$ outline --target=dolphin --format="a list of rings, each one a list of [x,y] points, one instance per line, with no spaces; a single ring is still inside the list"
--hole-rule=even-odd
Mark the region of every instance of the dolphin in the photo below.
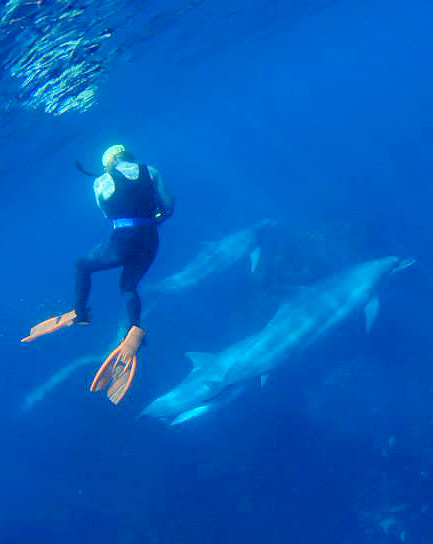
[[[364,308],[366,319],[366,326],[369,331],[379,311],[379,303],[376,293],[385,279],[392,274],[413,264],[414,260],[391,256],[361,263],[342,272],[331,276],[311,287],[299,288],[296,294],[282,303],[274,315],[261,331],[240,341],[217,353],[186,353],[193,365],[190,374],[172,390],[150,403],[139,415],[146,415],[170,421],[174,424],[180,423],[206,412],[226,393],[232,391],[254,377],[261,376],[262,384],[273,369],[282,363],[292,361],[304,349],[358,310]]]
[[[265,229],[276,223],[269,219],[264,219],[258,223],[234,233],[216,242],[205,242],[202,249],[197,253],[196,257],[179,272],[164,279],[149,288],[155,290],[170,293],[179,292],[194,286],[212,274],[224,271],[232,266],[244,257],[249,256],[251,263],[251,271],[254,272],[257,267],[260,256],[260,236]]]

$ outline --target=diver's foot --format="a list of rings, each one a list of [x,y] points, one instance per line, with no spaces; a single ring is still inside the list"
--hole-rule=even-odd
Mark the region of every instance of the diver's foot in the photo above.
[[[71,311],[48,319],[44,321],[39,323],[31,328],[30,335],[20,340],[24,343],[30,342],[39,337],[45,335],[49,334],[66,327],[73,325],[76,321],[77,315],[74,309]]]
[[[125,338],[117,348],[110,353],[98,371],[90,387],[90,392],[101,391],[108,386],[107,392],[107,396],[113,404],[118,404],[124,397],[130,386],[136,370],[137,362],[137,353],[143,342],[145,333],[142,329],[136,326],[132,326]]]
[[[84,325],[88,325],[91,323],[91,319],[90,312],[88,308],[83,309],[85,310],[76,309],[75,312],[76,316],[74,322],[74,324]]]

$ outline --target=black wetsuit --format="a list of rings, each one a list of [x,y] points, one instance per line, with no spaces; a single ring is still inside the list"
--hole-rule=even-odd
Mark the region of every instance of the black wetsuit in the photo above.
[[[128,328],[134,326],[140,326],[141,302],[137,289],[139,283],[155,258],[158,247],[158,235],[156,223],[152,226],[124,227],[115,229],[107,242],[98,245],[84,258],[77,261],[76,278],[76,291],[75,310],[77,314],[77,322],[89,320],[87,302],[91,287],[91,274],[97,271],[106,270],[118,267],[123,267],[120,282],[120,288],[126,299],[126,308],[128,320]],[[115,191],[108,199],[100,202],[101,209],[109,219],[133,218],[138,219],[153,219],[158,206],[158,196],[146,166],[140,165],[139,180],[130,181],[116,169],[109,172],[115,182]]]

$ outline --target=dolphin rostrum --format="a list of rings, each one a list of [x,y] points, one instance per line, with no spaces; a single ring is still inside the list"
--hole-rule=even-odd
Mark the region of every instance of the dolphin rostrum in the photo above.
[[[153,401],[142,413],[151,416],[171,421],[175,425],[207,411],[214,401],[225,393],[233,390],[255,376],[261,376],[263,381],[278,364],[289,360],[324,334],[332,329],[358,309],[365,308],[367,331],[371,328],[379,309],[379,303],[375,293],[383,280],[393,273],[412,265],[414,260],[404,260],[397,257],[386,257],[362,263],[343,272],[332,276],[310,287],[300,288],[294,296],[282,303],[276,313],[261,331],[215,354],[205,353],[186,353],[193,363],[193,368],[188,376],[174,389]]]

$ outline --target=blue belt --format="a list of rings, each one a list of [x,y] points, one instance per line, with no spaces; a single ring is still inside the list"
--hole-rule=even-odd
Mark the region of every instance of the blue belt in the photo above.
[[[113,220],[113,229],[123,228],[140,227],[144,227],[156,225],[156,223],[153,219],[147,218],[119,218]]]

